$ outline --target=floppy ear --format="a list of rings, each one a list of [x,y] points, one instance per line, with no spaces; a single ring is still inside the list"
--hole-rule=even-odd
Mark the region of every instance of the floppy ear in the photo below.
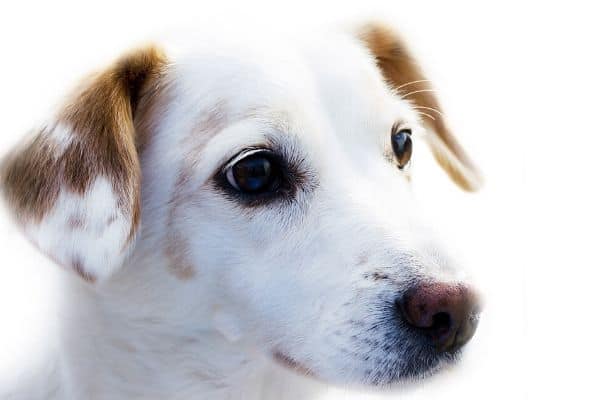
[[[389,27],[377,24],[369,24],[362,27],[358,33],[360,38],[367,46],[375,58],[378,66],[389,85],[401,95],[409,99],[417,110],[431,116],[423,120],[432,133],[427,139],[437,161],[453,180],[458,185],[465,190],[474,191],[480,188],[482,180],[478,170],[450,131],[445,121],[439,104],[433,92],[431,85],[399,36]]]
[[[126,55],[104,71],[93,76],[71,96],[52,121],[37,132],[32,139],[8,155],[2,166],[2,183],[4,195],[29,238],[45,253],[58,263],[75,271],[88,281],[104,280],[122,264],[132,246],[140,220],[140,192],[141,176],[136,144],[136,134],[133,121],[135,110],[143,94],[162,74],[166,61],[162,53],[153,46]]]

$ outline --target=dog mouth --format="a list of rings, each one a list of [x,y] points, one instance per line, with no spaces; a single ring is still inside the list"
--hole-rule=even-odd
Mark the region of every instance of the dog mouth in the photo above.
[[[272,356],[278,364],[299,374],[334,383],[374,386],[386,386],[417,382],[430,377],[454,365],[460,360],[464,346],[473,337],[479,317],[479,307],[470,291],[459,286],[423,284],[419,290],[383,303],[382,309],[364,315],[363,319],[349,319],[329,336],[318,337],[324,353],[312,353],[308,359],[291,355],[280,347],[273,349]]]
[[[361,384],[374,387],[392,387],[397,384],[408,384],[418,382],[432,377],[441,371],[451,367],[461,359],[462,350],[456,350],[439,355],[434,352],[427,352],[413,355],[407,358],[397,358],[381,360],[380,365],[371,365],[361,377],[355,376],[353,380],[350,376],[341,379],[348,384],[352,383]],[[282,367],[297,374],[315,379],[323,380],[323,377],[319,378],[315,371],[303,363],[292,357],[288,354],[281,351],[274,351],[271,356],[275,362]]]
[[[368,383],[374,386],[381,386],[419,382],[431,378],[440,372],[453,366],[458,363],[462,354],[462,350],[456,350],[451,352],[440,354],[428,353],[413,357],[409,357],[408,360],[399,360],[390,364],[387,368],[369,376]]]
[[[372,361],[364,368],[365,373],[363,380],[368,386],[393,386],[399,384],[409,384],[419,382],[430,378],[442,371],[452,367],[458,363],[462,357],[463,349],[459,347],[442,351],[418,333],[408,329],[401,335],[393,335],[378,348],[371,348],[368,354],[378,353],[377,357],[369,356],[363,358],[376,359],[377,361]]]

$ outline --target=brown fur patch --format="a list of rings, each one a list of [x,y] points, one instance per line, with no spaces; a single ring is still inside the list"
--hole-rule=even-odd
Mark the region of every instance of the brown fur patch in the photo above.
[[[196,270],[193,264],[189,260],[189,243],[182,235],[177,232],[172,232],[168,237],[165,249],[165,254],[169,260],[169,271],[173,273],[178,278],[182,280],[188,280],[192,278],[196,275]]]
[[[163,120],[168,109],[168,105],[173,101],[174,97],[172,87],[172,80],[169,80],[166,74],[161,72],[162,76],[148,81],[146,85],[142,88],[140,95],[140,100],[137,106],[134,116],[134,124],[136,132],[136,146],[139,154],[142,154],[147,147],[153,135],[157,131],[159,123]]]
[[[453,135],[449,129],[441,113],[441,106],[432,91],[432,87],[419,66],[410,53],[408,48],[395,31],[386,26],[378,24],[369,24],[361,29],[359,36],[371,51],[384,77],[392,88],[396,89],[417,107],[427,107],[421,110],[434,109],[439,113],[433,118],[425,118],[424,121],[441,140],[447,149],[451,151],[471,174],[467,176],[458,168],[437,148],[433,147],[435,158],[448,174],[461,188],[471,191],[477,189],[477,182],[473,181],[473,176],[478,176],[477,169]]]
[[[62,188],[83,195],[97,176],[106,176],[113,184],[113,188],[118,197],[119,207],[132,218],[131,239],[139,223],[140,213],[140,170],[136,147],[136,134],[133,123],[133,115],[147,87],[160,77],[166,64],[166,57],[156,48],[148,47],[126,55],[105,71],[92,77],[73,94],[58,114],[57,121],[70,130],[73,137],[68,146],[59,153],[50,133],[54,127],[46,127],[23,149],[12,154],[3,165],[2,178],[6,195],[20,218],[32,218],[38,222],[54,204]]]
[[[227,105],[224,101],[217,101],[212,108],[203,113],[192,131],[184,137],[182,148],[187,149],[182,162],[169,204],[170,208],[167,223],[167,237],[165,249],[165,254],[169,262],[169,269],[178,279],[187,280],[193,278],[196,273],[194,266],[188,254],[189,248],[188,242],[177,226],[177,218],[181,211],[194,197],[194,193],[189,183],[194,174],[194,170],[199,160],[198,156],[209,140],[226,127],[230,117]]]
[[[92,284],[96,282],[97,278],[93,275],[86,271],[82,262],[80,258],[74,258],[72,262],[72,267],[75,272],[83,279],[87,282]]]
[[[3,192],[19,220],[24,223],[39,223],[54,206],[61,191],[83,196],[97,177],[103,177],[111,182],[119,210],[130,220],[131,225],[128,238],[122,246],[126,247],[135,235],[140,220],[141,174],[137,149],[136,131],[133,120],[139,105],[146,101],[145,96],[152,95],[150,90],[162,76],[167,64],[165,56],[155,47],[147,47],[127,54],[107,69],[88,78],[69,98],[57,114],[53,122],[39,131],[31,140],[8,156],[4,161],[0,172]],[[76,256],[69,260],[60,260],[86,281],[92,283],[98,279],[87,271],[81,257]],[[73,214],[63,221],[66,229],[79,230],[89,227],[84,215]],[[98,236],[116,220],[114,216],[107,219],[106,226],[96,227]],[[57,260],[50,249],[47,254],[53,259]]]
[[[141,174],[137,152],[133,116],[139,102],[143,89],[160,77],[166,64],[166,59],[162,52],[152,46],[126,55],[116,62],[113,67],[97,76],[91,85],[84,87],[64,109],[61,117],[82,140],[77,140],[64,172],[68,184],[80,194],[89,186],[91,175],[103,175],[111,178],[113,188],[119,197],[119,205],[132,219],[131,239],[139,223],[140,213]]]
[[[61,172],[62,161],[54,156],[55,146],[47,135],[47,128],[43,128],[40,133],[19,150],[10,155],[3,161],[2,170],[2,184],[3,191],[9,203],[14,209],[18,218],[30,217],[38,222],[53,205],[57,198],[60,190]]]

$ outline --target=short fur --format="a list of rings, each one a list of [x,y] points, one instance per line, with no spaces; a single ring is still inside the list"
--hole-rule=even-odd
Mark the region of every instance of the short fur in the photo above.
[[[368,24],[355,34],[337,33],[302,40],[210,43],[176,56],[152,46],[129,53],[102,72],[88,79],[34,138],[10,154],[3,164],[2,181],[5,198],[29,238],[55,262],[76,273],[65,275],[64,310],[57,355],[34,381],[10,391],[9,399],[309,399],[322,384],[395,385],[426,376],[455,360],[456,356],[435,354],[393,312],[394,299],[418,281],[462,282],[464,277],[425,227],[411,205],[408,167],[399,171],[390,148],[390,131],[393,126],[411,129],[416,147],[424,140],[431,145],[441,165],[461,188],[474,191],[479,185],[477,171],[444,122],[429,85],[397,34],[385,26]],[[293,187],[282,197],[266,203],[246,201],[220,178],[224,164],[247,147],[266,147],[277,153],[293,172]],[[420,109],[437,110],[435,119],[421,120]]]

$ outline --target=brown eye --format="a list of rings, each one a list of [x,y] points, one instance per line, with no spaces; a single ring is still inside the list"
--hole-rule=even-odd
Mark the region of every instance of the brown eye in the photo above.
[[[261,150],[255,150],[242,155],[242,157],[236,161],[226,169],[225,175],[229,184],[235,189],[240,192],[250,194],[257,194],[276,190],[280,174],[279,167],[267,151]]]
[[[392,147],[397,164],[400,169],[404,168],[407,165],[411,158],[412,152],[412,142],[411,135],[412,133],[410,129],[403,129],[392,133],[391,139]]]

